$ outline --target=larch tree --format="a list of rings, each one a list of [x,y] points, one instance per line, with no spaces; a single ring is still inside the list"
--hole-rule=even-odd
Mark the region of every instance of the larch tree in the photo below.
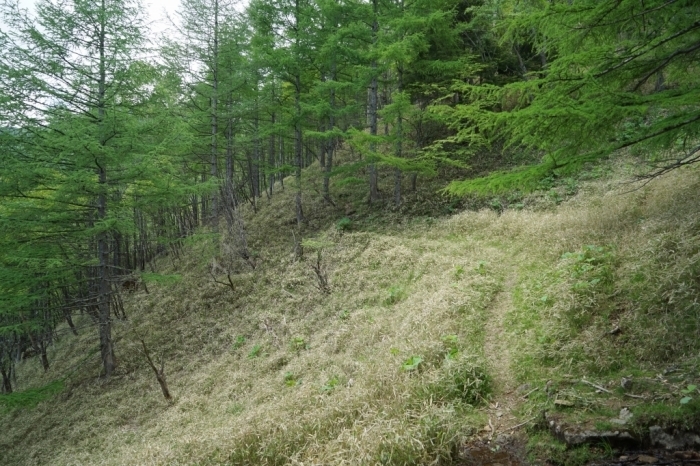
[[[125,187],[142,176],[142,167],[148,163],[146,153],[140,145],[141,128],[137,109],[145,91],[134,84],[133,63],[144,48],[142,7],[137,1],[127,0],[72,1],[64,2],[44,0],[37,4],[35,17],[8,1],[1,6],[7,27],[1,35],[5,51],[0,59],[0,78],[12,105],[5,105],[6,124],[15,129],[14,145],[23,144],[23,149],[10,154],[4,159],[0,195],[8,201],[4,228],[27,226],[23,240],[27,256],[13,258],[15,266],[31,267],[31,274],[48,282],[58,282],[66,277],[66,269],[79,267],[87,270],[99,336],[101,360],[105,375],[110,377],[117,365],[112,336],[112,278],[115,272],[110,259],[112,239],[120,227],[120,206],[124,201]],[[34,302],[47,292],[29,282],[15,290],[19,296],[33,295]],[[12,217],[19,222],[11,227]],[[66,245],[73,250],[66,253]]]
[[[700,58],[700,5],[693,1],[584,0],[575,2],[503,2],[502,16],[496,23],[505,42],[517,44],[528,38],[531,54],[537,56],[538,66],[527,67],[524,60],[520,71],[524,78],[511,83],[480,85],[466,83],[454,88],[469,98],[452,114],[461,138],[486,145],[498,138],[505,140],[508,147],[526,150],[543,157],[541,163],[506,172],[495,173],[485,178],[452,183],[447,190],[458,195],[474,191],[491,192],[515,188],[534,189],[541,178],[566,174],[624,148],[647,154],[647,160],[651,165],[648,176],[654,176],[675,168],[700,161],[700,148],[696,142],[700,131],[700,88],[697,77],[697,64]]]

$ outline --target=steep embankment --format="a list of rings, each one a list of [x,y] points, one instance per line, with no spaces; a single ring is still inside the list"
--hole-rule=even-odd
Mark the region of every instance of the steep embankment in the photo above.
[[[623,399],[641,417],[654,410],[678,421],[687,413],[677,410],[679,388],[694,381],[700,325],[697,254],[700,249],[700,191],[696,171],[684,170],[625,194],[632,187],[599,180],[582,185],[579,193],[565,202],[550,192],[520,210],[464,212],[446,218],[414,217],[360,209],[344,231],[334,223],[345,213],[318,202],[305,207],[310,220],[303,260],[295,259],[290,193],[278,194],[247,218],[250,246],[258,255],[258,266],[232,275],[234,289],[213,282],[209,265],[223,247],[216,236],[203,234],[188,241],[182,259],[162,258],[158,272],[168,278],[126,298],[128,319],[115,325],[120,369],[110,381],[100,380],[94,331],[86,318],[79,338],[65,336],[52,350],[53,369],[43,376],[34,360],[25,361],[20,368],[20,389],[43,385],[70,371],[64,391],[32,409],[6,409],[0,415],[0,464],[424,464],[453,461],[465,440],[481,432],[489,438],[533,419],[544,409],[610,416],[622,403],[623,395],[599,393],[577,382],[586,376],[603,385],[630,374],[642,380],[671,364],[681,369],[683,381],[637,386],[636,397]],[[142,337],[154,355],[162,355],[174,402],[165,402],[137,341]],[[563,454],[553,440],[533,428],[529,433],[540,444],[532,452],[550,457]],[[330,282],[330,293],[320,292],[313,268],[318,259]]]

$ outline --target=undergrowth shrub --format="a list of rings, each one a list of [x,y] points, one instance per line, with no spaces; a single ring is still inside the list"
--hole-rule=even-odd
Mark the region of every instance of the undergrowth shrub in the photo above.
[[[437,380],[420,387],[423,396],[446,403],[463,403],[474,406],[478,405],[487,399],[491,393],[492,389],[491,379],[483,367],[472,358],[466,357],[461,357],[454,359],[446,358],[438,373]]]
[[[566,279],[571,290],[575,297],[566,314],[570,323],[574,329],[581,330],[592,323],[595,317],[605,316],[609,307],[608,296],[612,293],[614,284],[614,275],[613,252],[609,248],[598,246],[588,245],[580,250],[572,253],[565,253],[562,257],[563,267],[567,270],[569,275]]]

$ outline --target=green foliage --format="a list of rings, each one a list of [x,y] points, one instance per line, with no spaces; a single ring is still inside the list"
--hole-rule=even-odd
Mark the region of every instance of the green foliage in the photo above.
[[[245,345],[246,341],[246,337],[242,335],[238,335],[235,339],[233,344],[232,345],[232,350],[235,351],[239,349]]]
[[[680,399],[680,404],[682,405],[686,405],[692,401],[694,399],[690,395],[694,394],[699,391],[698,390],[698,386],[693,384],[691,384],[686,387],[686,388],[681,390],[681,394],[685,395],[684,397]]]
[[[308,345],[306,341],[303,337],[297,336],[296,336],[291,339],[290,344],[293,350],[298,352],[304,350],[308,349]]]
[[[260,344],[255,344],[251,349],[248,354],[248,359],[253,359],[259,357],[263,355],[263,346]]]
[[[403,362],[401,369],[407,372],[415,371],[419,368],[423,361],[423,358],[419,356],[412,356]]]
[[[451,140],[469,142],[472,146],[491,147],[505,142],[505,150],[530,152],[544,158],[539,164],[502,171],[472,180],[452,183],[446,190],[455,195],[501,192],[516,188],[526,191],[537,189],[538,181],[553,175],[563,177],[579,171],[587,162],[594,162],[623,148],[632,148],[637,154],[645,154],[653,165],[649,168],[655,173],[696,161],[696,140],[700,130],[700,109],[695,103],[700,95],[700,86],[695,72],[699,52],[696,46],[700,33],[693,23],[700,10],[695,3],[654,0],[641,6],[634,0],[586,0],[576,3],[506,4],[492,29],[500,36],[500,43],[510,45],[519,59],[524,79],[497,84],[458,84],[454,89],[464,95],[464,102],[451,109],[438,110],[458,132]],[[524,62],[519,50],[525,45],[538,53],[541,63]],[[487,18],[498,6],[498,2],[490,1],[472,11]],[[641,24],[636,19],[643,16],[650,20]]]
[[[597,290],[610,292],[614,282],[613,271],[613,256],[611,251],[607,248],[591,245],[587,245],[580,251],[573,253],[563,253],[562,258],[569,266],[571,277],[576,280],[571,287],[574,291],[582,294],[596,292]]]
[[[182,280],[182,276],[179,274],[165,274],[151,273],[145,272],[140,275],[142,280],[147,283],[152,283],[166,286],[173,285],[178,283]]]
[[[459,343],[458,336],[453,334],[448,335],[444,335],[440,338],[446,350],[445,357],[447,359],[456,359],[459,354]]]
[[[388,295],[383,301],[385,305],[390,306],[396,304],[406,298],[407,294],[406,293],[405,287],[401,286],[391,286],[388,290]]]
[[[334,391],[336,387],[340,384],[340,381],[338,377],[334,375],[329,379],[326,382],[321,388],[321,391],[325,393],[330,393]]]
[[[284,384],[288,387],[293,387],[298,385],[302,382],[301,381],[294,373],[290,372],[285,372],[284,377]]]
[[[352,221],[351,219],[347,217],[343,217],[343,218],[337,221],[335,225],[337,230],[340,231],[349,231],[352,227]]]
[[[491,392],[491,379],[484,369],[471,358],[462,356],[454,358],[445,359],[441,368],[438,380],[421,388],[424,396],[444,402],[451,403],[457,402],[475,406],[480,404],[487,400]]]
[[[29,389],[23,391],[0,395],[0,406],[6,410],[21,408],[33,408],[41,402],[49,399],[64,390],[65,385],[63,380],[57,380],[42,387]]]

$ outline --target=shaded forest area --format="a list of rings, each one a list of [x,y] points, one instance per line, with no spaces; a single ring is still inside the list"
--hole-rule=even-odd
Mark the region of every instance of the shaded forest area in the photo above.
[[[648,162],[650,178],[699,160],[700,90],[700,5],[691,0],[473,1],[435,0],[252,0],[243,12],[231,2],[219,0],[182,0],[170,35],[151,41],[145,13],[140,2],[111,0],[40,1],[31,13],[8,0],[1,3],[0,60],[0,365],[3,393],[12,393],[17,362],[36,354],[46,371],[51,365],[46,349],[60,337],[58,326],[65,321],[72,333],[97,331],[103,375],[108,378],[118,366],[111,330],[113,319],[126,319],[120,295],[163,279],[150,265],[155,257],[178,256],[188,238],[205,227],[218,231],[227,246],[217,265],[227,276],[256,266],[255,254],[248,246],[241,209],[286,188],[296,191],[293,215],[298,229],[304,228],[307,189],[301,171],[317,162],[320,166],[317,195],[334,206],[334,183],[361,183],[373,208],[401,204],[422,179],[441,179],[449,196],[535,190],[543,180],[562,177],[625,148]],[[342,146],[358,156],[354,163],[336,164],[337,149]],[[77,328],[72,321],[77,312],[91,316],[90,328]],[[379,171],[392,173],[393,186],[379,186]]]

